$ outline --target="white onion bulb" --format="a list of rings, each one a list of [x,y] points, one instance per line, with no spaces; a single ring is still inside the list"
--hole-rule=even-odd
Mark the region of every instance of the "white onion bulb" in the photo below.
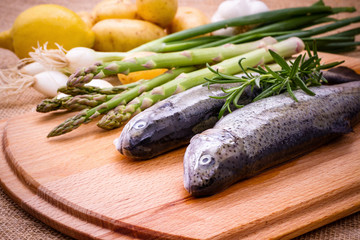
[[[35,75],[34,78],[35,80],[33,86],[37,91],[43,94],[48,97],[53,97],[57,96],[57,92],[58,88],[59,88],[66,85],[68,78],[66,75],[58,71],[45,71]]]
[[[83,67],[90,66],[96,62],[97,60],[95,51],[89,48],[81,47],[75,47],[77,48],[73,48],[66,53],[66,58],[68,62],[68,67],[70,72],[74,72],[79,68]]]
[[[210,22],[216,22],[232,18],[250,15],[262,12],[269,10],[266,4],[259,0],[227,0],[220,3],[216,11],[212,17]],[[225,35],[229,36],[233,35],[237,32],[235,27],[230,27],[225,29],[220,29],[214,32],[214,35]]]
[[[47,70],[47,68],[40,63],[38,62],[34,62],[27,64],[19,69],[20,73],[28,75],[33,76],[39,73]]]

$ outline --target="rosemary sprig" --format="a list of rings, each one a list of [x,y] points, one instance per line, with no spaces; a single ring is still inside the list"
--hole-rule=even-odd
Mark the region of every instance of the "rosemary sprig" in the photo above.
[[[269,51],[275,61],[281,68],[281,70],[274,71],[268,66],[244,69],[241,62],[245,59],[240,59],[238,63],[244,74],[240,77],[223,74],[208,65],[207,66],[209,70],[216,74],[216,76],[210,79],[206,78],[208,85],[215,84],[239,83],[239,86],[228,88],[221,88],[225,95],[219,97],[209,96],[216,99],[226,99],[224,104],[219,113],[219,119],[223,116],[226,111],[231,112],[231,107],[241,108],[244,105],[239,105],[238,101],[248,86],[250,86],[252,92],[255,87],[260,89],[262,91],[252,100],[255,101],[271,96],[280,94],[284,92],[288,92],[289,96],[296,101],[298,101],[293,91],[299,89],[310,95],[316,95],[308,88],[312,86],[318,86],[325,82],[326,84],[326,80],[322,75],[321,70],[328,69],[343,63],[343,61],[326,64],[321,64],[321,58],[319,58],[315,43],[312,52],[307,45],[306,49],[306,53],[297,56],[296,60],[287,62],[285,59],[272,50]]]

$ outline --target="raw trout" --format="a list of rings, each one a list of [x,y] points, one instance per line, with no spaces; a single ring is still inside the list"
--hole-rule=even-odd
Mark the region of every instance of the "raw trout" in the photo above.
[[[125,125],[119,138],[115,139],[114,143],[118,151],[123,155],[137,159],[148,159],[189,143],[190,139],[196,134],[214,126],[218,119],[217,117],[220,110],[226,99],[217,99],[209,98],[209,96],[220,96],[224,95],[220,85],[210,85],[210,90],[206,87],[198,86],[165,99],[156,104],[135,116]],[[343,67],[338,67],[325,72],[324,70],[323,75],[327,80],[329,84],[334,84],[353,81],[360,80],[360,76],[356,74],[353,70]],[[256,89],[252,93],[248,87],[240,100],[239,105],[249,104],[260,91]],[[228,84],[223,87],[228,88],[236,86],[238,84]]]
[[[184,156],[184,186],[192,196],[205,196],[214,194],[225,189],[239,180],[253,176],[266,169],[305,153],[339,135],[352,131],[351,126],[360,120],[360,82],[351,82],[342,84],[329,86],[323,86],[311,88],[316,95],[310,96],[301,91],[294,91],[298,102],[294,101],[287,93],[260,100],[235,111],[218,121],[214,128],[207,130],[200,134],[196,135],[192,138]]]
[[[177,94],[157,103],[153,106],[145,110],[134,117],[125,125],[119,138],[114,141],[117,150],[124,155],[137,159],[148,159],[188,143],[192,136],[214,126],[218,119],[218,114],[225,100],[213,99],[208,96],[219,96],[224,95],[220,85],[211,85],[209,89],[207,86],[198,86],[181,93]],[[251,91],[249,87],[239,101],[239,104],[247,104],[251,102],[257,94],[257,91]],[[230,87],[235,85],[225,86]]]

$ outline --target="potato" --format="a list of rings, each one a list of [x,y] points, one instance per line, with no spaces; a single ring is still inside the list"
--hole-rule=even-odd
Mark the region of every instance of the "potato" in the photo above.
[[[207,16],[202,12],[198,9],[191,7],[179,7],[176,15],[172,22],[167,29],[169,33],[172,33],[180,31],[191,28],[209,23],[209,20]]]
[[[125,19],[135,19],[136,17],[137,8],[135,4],[128,0],[103,0],[96,5],[93,10],[93,13],[95,17],[95,21],[97,22],[106,19],[118,18]]]
[[[89,28],[93,28],[92,27],[95,23],[95,18],[93,14],[89,12],[85,11],[79,11],[81,12],[77,12],[77,16],[78,14],[83,21],[84,21]]]
[[[136,0],[137,12],[140,17],[145,20],[148,21],[152,22],[162,27],[165,27],[169,25],[172,21],[177,11],[178,4],[177,0]]]
[[[156,39],[162,37],[166,35],[165,31],[160,27],[152,23],[140,20],[130,19],[105,19],[95,24],[92,29],[95,34],[95,38],[94,49],[98,51],[115,51],[124,52],[132,49],[145,43]]]

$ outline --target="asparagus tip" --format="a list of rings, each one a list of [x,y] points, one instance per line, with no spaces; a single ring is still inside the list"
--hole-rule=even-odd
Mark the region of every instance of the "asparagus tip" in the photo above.
[[[84,113],[79,113],[79,114],[66,120],[66,121],[54,128],[47,136],[48,138],[57,136],[62,135],[71,131],[79,127],[81,124],[86,122],[86,117],[82,114]]]

